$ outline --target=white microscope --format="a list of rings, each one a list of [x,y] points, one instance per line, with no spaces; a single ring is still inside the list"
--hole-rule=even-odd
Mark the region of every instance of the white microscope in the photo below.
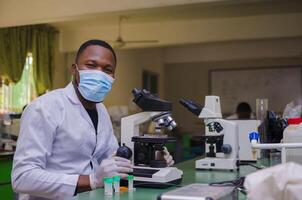
[[[187,109],[200,118],[204,119],[205,127],[205,134],[202,138],[206,144],[206,157],[196,161],[195,165],[196,169],[216,169],[235,170],[239,170],[239,155],[238,132],[238,127],[236,123],[226,120],[222,119],[221,109],[220,104],[220,100],[218,96],[206,96],[205,101],[205,105],[203,108],[198,104],[189,100],[185,99],[181,99],[180,103],[187,108]]]
[[[132,92],[134,95],[134,102],[144,111],[142,112],[122,118],[121,123],[121,144],[130,148],[134,153],[127,156],[120,155],[129,159],[132,158],[134,162],[134,168],[133,172],[135,185],[143,187],[163,188],[168,187],[181,182],[183,172],[175,167],[168,167],[163,157],[164,144],[168,142],[172,142],[176,141],[176,138],[161,134],[155,134],[149,135],[140,133],[139,126],[145,122],[152,121],[156,123],[155,132],[161,132],[162,127],[171,130],[176,127],[176,123],[171,116],[172,104],[169,102],[162,100],[145,90],[134,89]]]

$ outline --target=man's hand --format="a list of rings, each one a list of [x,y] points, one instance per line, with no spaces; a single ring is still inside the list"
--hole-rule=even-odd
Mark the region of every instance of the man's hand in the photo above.
[[[90,174],[89,179],[90,177],[90,186],[92,190],[97,188],[99,187],[103,187],[103,178],[105,177],[120,176],[121,178],[125,178],[129,175],[127,173],[134,171],[133,170],[133,165],[132,165],[130,160],[121,157],[115,156],[115,154],[110,157],[106,159],[104,159],[94,173]]]
[[[164,158],[166,162],[168,167],[172,167],[170,166],[174,165],[174,161],[172,156],[170,154],[166,147],[165,146],[163,151],[164,153]]]

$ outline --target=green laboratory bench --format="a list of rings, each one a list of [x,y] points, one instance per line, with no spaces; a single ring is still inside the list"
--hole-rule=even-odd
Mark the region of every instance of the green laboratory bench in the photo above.
[[[0,195],[1,195],[0,199],[7,200],[12,200],[14,197],[14,195],[11,184],[11,174],[13,158],[14,153],[12,152],[0,152]]]
[[[174,165],[183,171],[183,179],[181,184],[182,186],[187,185],[193,183],[207,183],[224,181],[231,180],[235,179],[241,176],[246,176],[246,175],[256,171],[255,167],[249,166],[240,166],[240,170],[232,172],[228,170],[195,170],[195,162],[196,158],[191,160],[188,160]],[[123,192],[118,195],[113,194],[113,197],[105,197],[103,188],[98,189],[93,191],[81,193],[70,199],[75,200],[98,200],[102,199],[119,200],[156,200],[159,194],[177,188],[175,187],[170,187],[166,189],[136,188],[136,191],[132,192]],[[245,195],[239,193],[239,199],[246,199]]]

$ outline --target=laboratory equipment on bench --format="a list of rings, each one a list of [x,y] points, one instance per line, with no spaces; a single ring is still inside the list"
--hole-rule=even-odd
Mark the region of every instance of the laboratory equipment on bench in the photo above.
[[[302,119],[296,118],[285,119],[278,117],[272,112],[268,110],[267,117],[264,121],[259,127],[260,135],[265,134],[266,141],[258,141],[258,143],[251,143],[253,148],[258,149],[267,150],[268,153],[271,150],[281,150],[281,161],[283,164],[287,162],[291,161],[302,164],[301,157],[302,159],[301,147],[302,149],[302,138],[301,134],[302,128]]]
[[[235,187],[229,186],[213,186],[206,184],[194,183],[196,184],[192,184],[179,188],[166,192],[158,196],[157,200],[186,200],[184,199],[191,200],[234,200],[238,199],[237,197],[237,193]]]
[[[282,118],[277,115],[272,111],[268,111],[267,110],[265,119],[260,124],[258,129],[260,134],[260,139],[261,143],[280,143],[283,137],[283,132],[284,130],[288,125],[287,119],[283,118]]]
[[[287,162],[288,162],[287,156],[290,149],[295,149],[298,153],[298,157],[293,156],[295,157],[293,158],[298,158],[290,161],[299,162],[297,163],[301,162],[299,158],[300,158],[301,152],[300,148],[302,148],[302,143],[299,143],[296,141],[292,143],[286,142],[288,143],[259,143],[259,133],[252,132],[251,134],[250,132],[250,139],[252,147],[252,148],[259,149],[265,149],[269,150],[274,149],[281,149],[281,163],[284,164]]]
[[[140,90],[135,88],[132,92],[134,96],[133,100],[142,110],[142,112],[122,118],[121,123],[121,138],[122,150],[117,152],[120,156],[133,159],[134,165],[133,173],[134,177],[134,184],[143,187],[148,187],[163,188],[168,187],[174,184],[179,184],[181,181],[183,172],[175,167],[168,167],[164,158],[164,147],[167,142],[175,142],[176,138],[167,136],[166,134],[161,134],[162,129],[166,129],[171,130],[176,127],[176,123],[171,116],[172,104],[157,97],[146,90]],[[159,133],[151,135],[140,133],[139,129],[140,125],[149,121],[156,123],[155,131]],[[133,154],[129,152],[129,150],[133,151]]]
[[[290,118],[292,119],[288,119],[288,126],[284,129],[283,136],[283,143],[302,143],[302,118]],[[292,161],[298,163],[298,164],[302,164],[302,150],[300,149],[288,149],[286,152],[286,161],[288,162]]]
[[[272,111],[266,111],[266,116],[259,126],[258,129],[259,134],[259,139],[260,139],[259,143],[279,143],[282,141],[284,129],[288,126],[287,119],[280,117]],[[263,158],[269,158],[273,154],[278,153],[278,150],[274,149],[259,149],[261,150],[258,154],[258,158],[262,159]]]
[[[190,100],[185,99],[181,99],[180,102],[185,107],[194,114],[200,118],[204,119],[205,127],[205,134],[202,138],[206,144],[206,157],[196,161],[195,166],[198,169],[218,169],[235,170],[239,170],[239,156],[238,133],[238,128],[237,124],[229,120],[222,119],[220,104],[220,100],[218,96],[206,96],[205,101],[205,106],[203,107],[196,103]]]
[[[230,120],[233,122],[237,124],[238,126],[238,133],[239,139],[238,137],[239,145],[239,160],[241,161],[256,162],[258,157],[259,151],[255,152],[255,149],[252,148],[250,141],[248,137],[250,132],[254,132],[258,131],[258,128],[261,122],[259,121],[261,120]]]

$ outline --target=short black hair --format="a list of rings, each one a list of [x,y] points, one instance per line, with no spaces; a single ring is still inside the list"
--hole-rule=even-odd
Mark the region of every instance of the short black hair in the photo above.
[[[237,106],[236,112],[238,113],[239,112],[248,112],[248,113],[252,112],[252,110],[250,106],[247,102],[240,102]]]
[[[94,39],[90,40],[89,40],[83,43],[78,50],[76,55],[76,59],[75,60],[77,64],[79,56],[84,52],[84,51],[87,47],[93,45],[97,45],[105,48],[110,50],[113,54],[115,62],[116,65],[117,61],[117,60],[115,52],[111,45],[106,42],[102,40]]]

